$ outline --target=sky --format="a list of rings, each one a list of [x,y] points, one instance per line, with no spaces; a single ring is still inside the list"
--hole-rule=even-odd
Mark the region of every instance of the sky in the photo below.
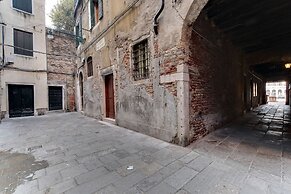
[[[50,17],[49,18],[49,13],[50,13],[54,6],[55,5],[56,5],[59,0],[44,0],[46,1],[45,6],[46,4],[46,26],[48,27],[52,27],[52,23]]]

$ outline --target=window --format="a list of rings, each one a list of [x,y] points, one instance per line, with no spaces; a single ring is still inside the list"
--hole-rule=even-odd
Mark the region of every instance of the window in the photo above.
[[[97,22],[103,18],[103,0],[90,0],[90,9],[89,16],[90,26],[88,27],[93,28]]]
[[[270,95],[270,90],[267,90],[266,93],[266,95]]]
[[[276,90],[272,90],[272,96],[276,96]]]
[[[80,43],[84,43],[83,37],[82,34],[82,16],[80,16],[77,23],[75,27],[76,43],[76,44],[78,47]]]
[[[28,13],[32,13],[32,0],[13,0],[13,8],[15,8],[23,11]]]
[[[278,91],[278,95],[281,96],[283,95],[282,90],[280,88]]]
[[[33,34],[29,32],[22,31],[20,30],[14,29],[14,53],[17,54],[28,56],[33,56]]]
[[[88,57],[87,62],[87,71],[88,77],[94,76],[93,75],[93,64],[92,57]]]
[[[258,84],[257,83],[253,83],[253,97],[257,97],[258,95]]]
[[[147,39],[133,46],[133,74],[134,80],[136,80],[147,79],[149,76],[149,63],[148,58],[149,60],[148,45],[148,41]]]

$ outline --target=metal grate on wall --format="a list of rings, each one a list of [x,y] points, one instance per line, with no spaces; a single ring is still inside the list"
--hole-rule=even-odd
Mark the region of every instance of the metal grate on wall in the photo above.
[[[147,79],[149,76],[149,57],[148,44],[148,40],[146,39],[142,41],[133,46],[133,74],[134,80],[138,80]]]

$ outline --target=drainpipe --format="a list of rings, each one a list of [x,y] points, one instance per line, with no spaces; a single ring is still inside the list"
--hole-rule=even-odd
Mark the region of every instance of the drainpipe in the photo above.
[[[165,6],[165,0],[161,0],[162,2],[162,3],[161,7],[156,15],[155,14],[154,21],[154,31],[155,35],[158,35],[158,26],[159,24],[158,19],[163,11]]]
[[[2,57],[3,57],[1,66],[0,67],[0,99],[2,99],[2,94],[1,79],[2,79],[1,76],[2,71],[1,73],[1,71],[5,64],[5,44],[4,46],[5,40],[5,34],[4,29],[5,31],[5,26],[6,24],[2,22],[3,23],[0,23],[1,26],[2,24],[2,31],[1,29],[2,33]],[[2,116],[2,110],[1,101],[0,103],[0,122],[1,124]]]
[[[5,41],[4,43],[5,37],[4,32],[5,28],[5,24],[4,23],[0,23],[1,26],[2,24],[2,31],[1,29],[2,33],[2,65],[0,69],[4,66],[5,60],[5,50],[4,52],[5,46],[4,45]]]

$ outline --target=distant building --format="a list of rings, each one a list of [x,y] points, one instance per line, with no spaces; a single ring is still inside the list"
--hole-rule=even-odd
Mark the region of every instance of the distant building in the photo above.
[[[14,1],[7,0],[3,1],[0,1],[0,12],[1,14],[0,21],[4,26],[4,40],[4,56],[5,66],[1,72],[1,79],[2,97],[1,101],[2,105],[1,109],[2,117],[15,117],[24,116],[43,115],[48,109],[47,70],[46,55],[46,46],[45,15],[45,2],[42,0],[12,0]],[[1,56],[3,57],[3,51],[1,46]],[[3,40],[1,37],[0,41],[3,45]]]
[[[273,101],[284,102],[286,99],[286,82],[270,82],[266,83],[266,93],[268,97],[268,102],[275,102]]]
[[[51,29],[47,29],[47,50],[48,54],[47,56],[48,80],[49,110],[54,110],[75,111],[75,80],[74,76],[76,71],[76,48],[75,37],[73,34],[63,31],[55,30]]]
[[[2,92],[1,99],[1,117],[16,117],[42,115],[51,110],[75,110],[74,106],[74,92],[73,75],[75,71],[75,44],[74,37],[58,32],[54,32],[54,37],[47,42],[47,35],[45,25],[45,1],[41,0],[6,0],[0,2],[0,21],[1,25],[0,38],[1,47],[0,51],[3,64],[1,67],[1,88]]]

